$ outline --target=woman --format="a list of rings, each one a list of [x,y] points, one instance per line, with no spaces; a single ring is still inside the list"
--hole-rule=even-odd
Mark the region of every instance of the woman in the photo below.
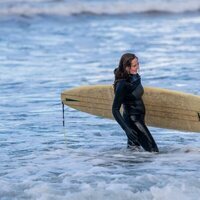
[[[128,147],[132,148],[137,149],[141,146],[147,151],[152,152],[159,152],[158,148],[152,136],[144,122],[145,114],[145,107],[142,98],[144,91],[141,81],[140,75],[138,74],[139,66],[138,58],[133,54],[127,53],[122,56],[120,60],[119,65],[114,71],[115,77],[114,85],[114,89],[115,95],[112,107],[112,112],[114,117],[119,124],[126,133],[128,140]],[[120,113],[120,108],[123,103],[123,117]]]

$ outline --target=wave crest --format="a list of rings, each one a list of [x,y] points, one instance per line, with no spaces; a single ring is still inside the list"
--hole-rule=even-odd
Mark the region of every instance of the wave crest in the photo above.
[[[63,16],[78,15],[86,14],[97,15],[119,15],[137,13],[149,13],[147,14],[156,13],[173,13],[196,12],[200,12],[200,2],[196,0],[193,0],[193,2],[190,1],[186,2],[165,2],[159,3],[156,1],[147,3],[145,2],[136,3],[124,2],[121,1],[113,3],[106,3],[100,2],[96,3],[86,2],[79,2],[79,1],[72,3],[59,3],[37,4],[30,3],[16,4],[10,4],[0,8],[0,15],[25,15],[29,16],[38,15],[59,15]]]

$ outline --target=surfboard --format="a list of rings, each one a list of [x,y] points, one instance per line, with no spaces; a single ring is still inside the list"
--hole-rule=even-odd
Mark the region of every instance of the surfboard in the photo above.
[[[149,126],[172,129],[184,131],[195,132],[200,132],[200,96],[195,95],[166,89],[150,87],[144,87],[144,92],[143,99],[146,109],[145,123]],[[98,116],[111,119],[114,119],[112,115],[112,105],[114,97],[113,86],[111,85],[93,85],[91,86],[82,86],[64,91],[61,94],[61,100],[63,104],[78,110]],[[123,112],[123,105],[120,110],[120,112]]]

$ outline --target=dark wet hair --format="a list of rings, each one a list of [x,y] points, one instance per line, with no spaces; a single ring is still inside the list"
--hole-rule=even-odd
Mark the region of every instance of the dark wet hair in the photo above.
[[[131,67],[131,63],[133,59],[137,58],[138,59],[136,55],[131,53],[126,53],[122,55],[120,60],[119,63],[118,67],[114,69],[114,72],[115,78],[113,86],[114,86],[114,92],[116,89],[116,85],[119,80],[123,79],[127,79],[129,76],[128,71],[127,73],[126,67]]]

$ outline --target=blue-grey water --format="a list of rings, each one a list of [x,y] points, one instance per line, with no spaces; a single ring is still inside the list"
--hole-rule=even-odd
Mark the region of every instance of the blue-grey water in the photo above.
[[[98,0],[78,0],[74,1],[66,0],[0,0],[0,152],[0,200],[16,199],[63,200],[115,199],[166,200],[170,199],[183,200],[198,200],[200,195],[200,133],[185,132],[149,127],[160,149],[160,154],[155,154],[144,152],[134,152],[126,148],[126,135],[115,121],[99,118],[65,106],[65,118],[66,126],[62,128],[62,114],[60,94],[63,90],[84,85],[113,84],[113,69],[117,66],[120,56],[126,52],[136,53],[140,60],[140,72],[144,86],[152,86],[170,89],[200,95],[200,2],[196,0],[189,1],[171,0],[157,1],[143,0],[108,1]]]

